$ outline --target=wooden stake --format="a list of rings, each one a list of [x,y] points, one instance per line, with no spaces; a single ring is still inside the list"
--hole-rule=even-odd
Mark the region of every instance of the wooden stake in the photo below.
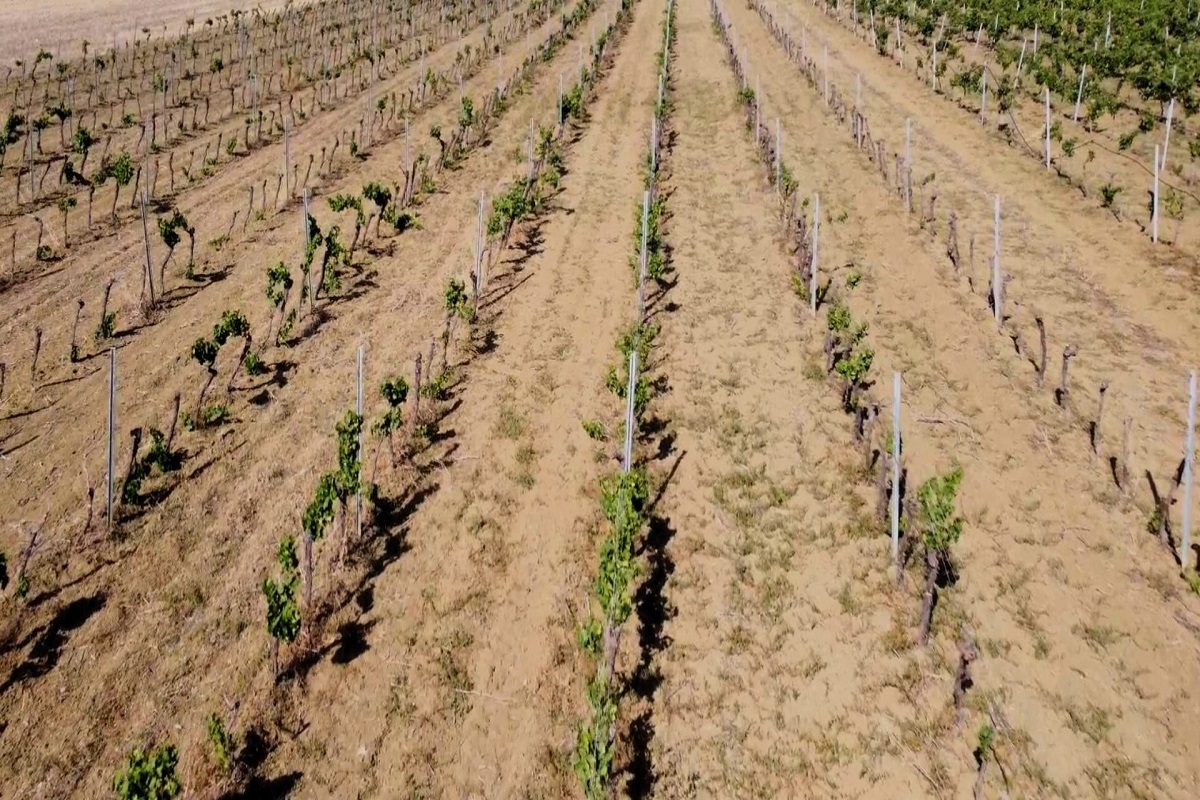
[[[1035,316],[1035,322],[1039,331],[1040,344],[1041,348],[1041,358],[1037,369],[1038,371],[1037,384],[1038,388],[1042,388],[1044,384],[1047,367],[1048,355],[1045,324],[1042,316]]]
[[[817,311],[817,285],[820,215],[820,205],[819,194],[815,194],[814,199],[813,226],[812,253],[810,268],[810,308],[815,317]]]
[[[1099,455],[1101,449],[1102,437],[1102,421],[1106,395],[1109,385],[1107,381],[1101,381],[1099,388],[1099,398],[1097,414],[1092,429],[1092,449],[1094,454]]]

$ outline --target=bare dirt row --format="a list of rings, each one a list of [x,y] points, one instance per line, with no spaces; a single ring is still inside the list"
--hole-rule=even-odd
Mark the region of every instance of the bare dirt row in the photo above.
[[[259,584],[281,530],[293,529],[319,469],[331,456],[333,423],[353,401],[354,350],[359,341],[367,342],[368,411],[378,402],[373,389],[386,374],[408,374],[412,357],[441,331],[444,281],[469,269],[478,188],[493,196],[521,165],[513,156],[524,151],[531,120],[552,121],[560,71],[569,75],[579,59],[571,42],[551,61],[538,67],[535,92],[518,95],[489,135],[490,144],[468,156],[458,169],[438,175],[440,189],[420,206],[424,229],[381,243],[363,273],[326,310],[327,319],[292,350],[269,357],[271,375],[234,393],[235,427],[186,440],[185,478],[177,490],[124,527],[127,540],[79,555],[54,582],[41,585],[33,572],[34,613],[22,620],[22,639],[10,656],[28,664],[33,657],[45,662],[4,697],[30,710],[5,731],[5,750],[36,755],[39,765],[60,758],[63,772],[45,779],[55,794],[68,794],[70,786],[105,785],[118,758],[132,743],[168,724],[180,724],[180,747],[200,762],[201,718],[183,722],[184,710],[205,707],[220,711],[236,700],[265,694],[266,668]],[[246,255],[248,269],[234,270],[188,312],[186,325],[164,327],[131,343],[119,356],[135,389],[123,394],[122,419],[168,422],[173,392],[192,394],[200,376],[185,362],[187,343],[231,305],[244,305],[249,314],[262,290],[262,270],[278,258],[294,258],[300,221],[293,217],[265,234]],[[75,686],[78,737],[63,751],[19,745],[48,732],[42,714],[64,715],[44,701],[68,685]],[[341,180],[351,192],[377,174],[398,173],[403,144],[391,141]],[[396,559],[406,535],[402,524],[415,500],[386,523],[390,535],[379,538],[367,575]],[[434,107],[425,122],[451,126],[459,111],[457,96]],[[294,722],[303,696],[277,706],[280,725]],[[53,535],[61,542],[81,519],[78,504]],[[124,737],[99,737],[99,731],[121,718]],[[5,760],[20,776],[39,771],[17,758]],[[322,653],[339,661],[354,648],[334,644]],[[495,84],[490,74],[465,87],[476,92]],[[99,442],[99,428],[78,430],[81,441]],[[62,623],[73,631],[69,652],[63,653]],[[72,506],[69,491],[55,491],[65,510]],[[323,229],[330,227],[329,211],[315,212]],[[71,400],[96,406],[77,388]],[[96,394],[102,392],[103,375],[92,377]],[[59,473],[74,472],[66,453]],[[317,697],[322,697],[320,674],[313,676]],[[94,765],[86,774],[75,772],[78,764]],[[75,660],[73,653],[89,653],[86,663]],[[357,627],[339,633],[350,642]],[[317,786],[336,779],[317,774]],[[52,653],[39,653],[53,636]],[[254,323],[268,315],[265,302]],[[260,398],[263,409],[243,398]],[[258,710],[242,710],[245,720]]]
[[[830,297],[846,300],[854,320],[868,323],[877,401],[886,398],[893,368],[903,373],[907,491],[956,462],[966,471],[960,495],[966,531],[955,552],[954,580],[939,592],[929,653],[912,647],[920,596],[911,579],[905,591],[893,590],[885,529],[874,515],[873,481],[825,380],[820,345],[823,329],[790,294],[790,271],[766,229],[743,249],[776,265],[773,286],[739,288],[761,273],[702,255],[693,269],[680,243],[680,317],[689,315],[688,276],[694,277],[703,319],[717,330],[702,340],[728,342],[731,354],[695,371],[695,410],[675,407],[685,461],[663,500],[680,502],[678,534],[669,548],[676,573],[665,591],[678,616],[665,629],[672,642],[659,704],[665,710],[658,766],[671,792],[773,795],[801,781],[821,796],[963,795],[979,773],[973,754],[980,725],[992,726],[999,770],[985,775],[990,791],[1037,795],[1176,796],[1194,779],[1193,757],[1179,732],[1194,724],[1176,711],[1175,693],[1198,678],[1176,670],[1197,651],[1195,602],[1145,532],[1144,516],[1101,498],[1112,492],[1087,465],[1086,447],[1063,434],[1054,406],[1033,409],[991,361],[1003,357],[992,333],[961,308],[958,294],[940,279],[922,241],[840,128],[826,119],[819,97],[780,56],[778,70],[752,11],[731,3],[725,8],[758,68],[764,112],[785,118],[784,157],[804,194],[822,195],[821,261],[834,279]],[[716,41],[692,37],[680,58],[679,195],[692,174],[726,173],[730,193],[745,183],[764,225],[777,201],[755,185],[748,140],[726,113],[692,119],[685,110],[714,104],[687,102],[690,95],[734,97],[737,86],[720,64]],[[711,201],[717,211],[685,239],[726,241],[720,226],[753,230],[754,220],[735,216],[747,203]],[[960,643],[968,636],[979,647],[963,719],[957,721],[952,696]],[[786,359],[789,335],[773,340],[776,325],[748,323],[759,316],[782,318],[807,353]],[[681,36],[707,23],[694,9],[681,19]],[[742,137],[742,148],[718,147],[722,133]],[[748,408],[738,387],[762,382]],[[685,466],[694,452],[702,468]]]

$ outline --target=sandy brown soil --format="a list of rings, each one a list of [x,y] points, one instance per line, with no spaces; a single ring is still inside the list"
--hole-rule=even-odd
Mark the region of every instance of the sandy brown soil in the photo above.
[[[202,26],[207,19],[228,13],[232,9],[249,11],[257,7],[270,11],[285,5],[282,0],[255,2],[248,0],[168,0],[149,4],[132,0],[12,0],[0,8],[0,64],[8,68],[15,59],[28,58],[44,48],[60,59],[76,56],[83,40],[89,40],[94,47],[103,49],[147,36],[141,29],[148,28],[152,36],[174,35],[180,32],[188,19],[194,19],[197,26]]]
[[[802,316],[799,335],[810,343],[808,356],[787,361],[766,320],[786,313],[771,300],[788,286],[786,264],[776,259],[774,288],[752,286],[762,271],[736,266],[737,278],[718,272],[734,258],[700,242],[754,230],[746,205],[704,191],[689,207],[713,209],[684,240],[699,243],[693,263],[681,243],[679,257],[681,318],[692,304],[715,331],[701,340],[729,342],[730,354],[694,364],[694,395],[713,398],[680,445],[700,463],[677,479],[681,534],[671,548],[677,576],[666,592],[679,614],[666,630],[674,642],[661,695],[666,714],[661,758],[674,786],[701,796],[783,795],[799,780],[821,796],[965,796],[974,780],[973,737],[980,722],[1002,720],[999,753],[1007,775],[990,774],[991,786],[1024,796],[1183,797],[1196,778],[1190,734],[1166,733],[1194,728],[1194,720],[1177,712],[1176,693],[1200,679],[1175,672],[1180,662],[1195,662],[1197,603],[1175,579],[1173,566],[1144,531],[1144,516],[1120,500],[1103,468],[1089,469],[1085,442],[1050,403],[1029,403],[1010,371],[1017,367],[979,309],[964,302],[868,165],[860,166],[845,129],[829,123],[816,92],[801,81],[751,11],[731,3],[726,7],[759,75],[764,108],[789,120],[784,150],[804,192],[822,194],[822,257],[840,287],[852,270],[865,276],[848,298],[855,317],[869,322],[879,376],[903,371],[910,486],[955,461],[964,467],[963,507],[968,530],[959,549],[958,583],[940,596],[937,644],[927,657],[909,651],[918,603],[917,591],[895,593],[885,571],[887,540],[870,535],[870,495],[846,487],[860,467],[832,418],[829,399],[806,388],[802,375],[820,361],[819,336]],[[691,69],[681,54],[678,197],[684,196],[688,163],[732,193],[754,176],[750,163],[716,159],[739,126],[721,116],[687,118],[684,110],[713,106],[687,98],[734,94],[732,75],[717,69],[719,47],[695,35]],[[982,646],[970,716],[956,728],[949,695],[961,629],[969,628]],[[925,127],[954,141],[959,132],[948,123]],[[759,220],[774,204],[765,193],[757,198]],[[697,280],[697,295],[688,304],[687,276]],[[789,373],[772,375],[773,363],[792,364]],[[820,466],[796,474],[794,461]],[[689,411],[682,407],[672,415],[685,425]],[[748,241],[735,252],[759,254]],[[696,30],[708,23],[693,10]]]
[[[1186,798],[1199,779],[1200,725],[1189,709],[1200,686],[1200,602],[1146,526],[1151,510],[1146,470],[1161,489],[1179,458],[1188,365],[1200,357],[1191,269],[1075,195],[801,1],[787,6],[830,45],[832,78],[845,97],[861,72],[871,131],[894,153],[912,116],[917,179],[935,173],[938,220],[922,227],[745,3],[726,3],[767,115],[781,117],[785,158],[805,199],[821,194],[821,266],[874,347],[872,397],[887,409],[892,371],[903,373],[906,490],[957,462],[965,471],[954,579],[940,591],[929,649],[915,647],[920,567],[895,588],[871,475],[821,355],[823,328],[794,294],[772,190],[736,105],[736,83],[703,1],[678,0],[665,186],[673,275],[651,296],[651,319],[663,328],[649,366],[657,382],[637,447],[655,490],[621,662],[617,792],[628,797],[971,797],[980,724],[996,726],[996,752],[983,797]],[[587,616],[603,525],[596,482],[613,468],[621,406],[603,385],[616,337],[635,316],[630,261],[666,0],[640,0],[601,77],[585,123],[570,130],[562,187],[492,263],[480,318],[447,353],[442,346],[446,281],[469,274],[480,191],[493,198],[523,169],[529,126],[553,123],[560,78],[579,68],[578,48],[620,5],[604,0],[576,39],[546,63],[456,167],[437,171],[417,231],[373,236],[342,292],[292,348],[266,347],[267,377],[241,377],[228,393],[229,354],[213,392],[230,403],[234,421],[215,430],[181,434],[183,476],[123,519],[114,537],[83,529],[86,477],[102,492],[106,364],[89,338],[104,282],[117,273],[120,464],[133,426],[167,427],[176,393],[190,406],[203,376],[187,350],[227,309],[242,308],[257,333],[268,324],[264,269],[301,255],[298,205],[239,224],[219,252],[208,244],[245,204],[246,188],[278,173],[279,145],[252,151],[173,198],[197,226],[199,286],[184,280],[178,259],[168,271],[169,307],[152,326],[136,322],[142,237],[134,218],[0,293],[0,357],[8,366],[0,426],[0,537],[11,575],[27,529],[45,517],[46,544],[32,559],[29,598],[0,597],[0,793],[26,798],[103,797],[129,748],[166,738],[178,745],[187,797],[219,796],[203,727],[210,711],[231,719],[253,779],[243,797],[579,797],[570,759],[590,667],[576,643],[576,625]],[[384,410],[376,388],[386,376],[411,375],[418,353],[453,368],[448,399],[425,406],[437,435],[398,468],[370,437],[365,464],[386,499],[367,519],[371,536],[338,572],[336,536],[317,544],[316,596],[325,623],[284,654],[289,676],[272,686],[260,588],[281,536],[296,531],[319,475],[336,459],[335,423],[354,402],[355,351],[364,344],[367,420]],[[1047,319],[1051,364],[1046,388],[991,319],[986,300],[992,194],[1004,196],[1004,266],[1019,313],[1005,323],[1036,354],[1035,313]],[[319,226],[354,226],[325,200],[374,180],[399,181],[405,145],[397,127],[367,153],[313,179]],[[355,126],[363,105],[355,100],[310,117],[292,139],[299,160]],[[412,148],[436,156],[430,126],[453,130],[461,108],[457,87],[413,112]],[[959,642],[968,631],[980,649],[961,721],[950,699]],[[1132,492],[1119,491],[1110,470],[1126,415],[1134,418]],[[425,67],[442,72],[484,37],[480,28],[429,53]],[[1110,382],[1100,455],[1091,455],[1088,435],[1101,379]],[[87,301],[83,363],[67,362],[74,302]],[[1068,408],[1054,404],[1058,355],[1075,343]],[[964,274],[954,274],[945,255],[946,213],[957,212]],[[481,98],[498,80],[495,52],[461,91]],[[409,89],[419,68],[411,64],[376,90]],[[37,329],[44,345],[36,375],[28,355]],[[558,14],[529,35],[536,43],[558,27]],[[525,50],[523,33],[506,50],[510,67]],[[580,423],[595,420],[608,441],[591,440]]]

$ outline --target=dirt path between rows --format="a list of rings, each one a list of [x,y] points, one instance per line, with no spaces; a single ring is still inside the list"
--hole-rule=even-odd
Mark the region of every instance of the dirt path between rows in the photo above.
[[[648,128],[655,77],[650,54],[657,34],[662,0],[640,3],[580,139],[569,147],[563,188],[531,235],[494,268],[495,293],[512,293],[496,326],[496,351],[473,363],[455,411],[442,423],[453,428],[457,451],[440,477],[438,490],[407,523],[402,568],[387,572],[376,583],[372,610],[362,620],[371,649],[348,665],[324,664],[312,677],[315,708],[329,709],[292,746],[296,761],[281,756],[278,765],[300,762],[299,755],[314,747],[328,753],[332,764],[364,764],[363,777],[346,767],[310,772],[314,796],[342,797],[363,790],[365,796],[393,797],[402,788],[437,795],[569,797],[575,791],[569,760],[584,685],[573,630],[589,592],[598,508],[594,487],[602,472],[612,467],[610,448],[589,441],[580,424],[587,413],[617,405],[602,384],[618,329],[630,321],[633,295],[627,263],[632,212],[640,190],[640,145]],[[556,85],[548,81],[536,93],[537,121],[550,124]]]
[[[664,498],[677,534],[669,549],[676,569],[666,591],[677,616],[668,625],[656,763],[665,795],[784,795],[799,782],[821,797],[963,796],[975,779],[974,736],[981,723],[994,724],[1004,776],[989,772],[987,791],[1091,796],[1178,796],[1195,778],[1192,720],[1175,712],[1176,687],[1199,680],[1176,672],[1200,647],[1187,622],[1200,616],[1163,555],[1141,532],[1144,523],[1087,466],[1086,450],[1050,417],[1029,411],[995,367],[996,345],[939,280],[902,213],[871,184],[879,179],[817,106],[818,97],[786,62],[757,57],[763,107],[786,120],[785,159],[798,178],[802,197],[821,191],[823,261],[835,281],[831,297],[847,297],[853,318],[868,323],[879,397],[895,368],[904,374],[908,490],[957,461],[967,473],[960,495],[966,527],[955,553],[957,582],[940,592],[930,653],[914,648],[919,574],[897,592],[887,565],[888,542],[874,514],[874,494],[835,398],[836,381],[822,379],[820,331],[799,307],[774,240],[773,197],[763,186],[745,134],[729,113],[736,87],[715,39],[687,35],[709,24],[699,10],[682,8],[675,209],[695,209],[693,229],[682,213],[672,233],[680,276],[678,326],[667,330],[675,386],[672,408],[686,462]],[[959,641],[968,630],[981,650],[963,723],[957,725],[950,694]],[[752,55],[771,46],[750,11],[731,3],[726,8]],[[1066,467],[1044,451],[1051,447],[1079,467]],[[745,236],[747,242],[724,255],[723,243]],[[757,332],[750,321],[762,315],[772,320]]]

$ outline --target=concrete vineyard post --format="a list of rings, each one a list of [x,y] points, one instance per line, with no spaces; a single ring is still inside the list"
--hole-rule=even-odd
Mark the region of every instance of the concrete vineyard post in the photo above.
[[[755,106],[755,112],[754,139],[756,148],[759,142],[759,131],[761,123],[761,82],[756,78],[755,94],[754,98]]]
[[[284,168],[285,196],[290,198],[291,194],[290,175],[290,123],[285,119],[283,136],[284,146]]]
[[[642,214],[641,239],[639,258],[638,300],[639,316],[639,321],[645,320],[645,283],[648,265],[647,261],[648,257],[647,245],[648,231],[648,219],[650,200],[650,191],[646,190],[643,194]]]
[[[828,46],[824,44],[824,57],[823,80],[823,93],[825,102],[828,105],[830,101],[829,88],[829,61]]]
[[[981,123],[986,124],[987,90],[987,71],[985,67],[981,74],[981,79],[980,83],[981,89],[981,100],[980,119]]]
[[[109,356],[109,389],[108,393],[107,442],[107,522],[108,528],[111,532],[114,519],[114,477],[116,442],[117,349],[111,346]]]
[[[1050,108],[1050,94],[1049,87],[1045,87],[1044,94],[1045,111],[1044,116],[1045,120],[1044,125],[1044,155],[1046,168],[1049,170],[1051,165],[1051,131]]]
[[[1033,55],[1036,57],[1038,53],[1039,33],[1039,27],[1037,22],[1035,22],[1035,28],[1033,38]]]
[[[890,502],[890,523],[892,559],[897,571],[897,578],[899,578],[900,563],[899,558],[899,517],[900,493],[901,437],[901,376],[899,372],[893,372],[893,425],[892,448],[892,488]],[[909,535],[916,534],[910,530]]]
[[[1105,50],[1109,49],[1111,38],[1112,16],[1111,8],[1108,12],[1107,17],[1104,44]]]
[[[1184,464],[1184,487],[1182,531],[1180,558],[1184,573],[1191,572],[1193,559],[1190,553],[1191,533],[1191,513],[1194,455],[1195,443],[1194,439],[1197,398],[1197,373],[1193,371],[1190,378],[1190,391],[1188,411],[1188,423]]]
[[[638,354],[636,348],[631,351],[629,358],[629,371],[627,389],[627,402],[625,435],[623,453],[623,472],[628,473],[632,466],[632,451],[635,423],[635,395],[638,377]]]
[[[819,234],[820,220],[820,205],[819,194],[815,194],[814,199],[812,254],[810,268],[810,284],[809,288],[810,298],[810,308],[815,317],[817,310],[817,287]]]
[[[906,118],[905,123],[905,157],[904,161],[905,173],[905,177],[897,176],[899,180],[903,180],[904,194],[906,204],[911,213],[912,206],[911,187],[911,182],[910,178],[912,170],[911,145],[912,123],[910,118]]]
[[[1087,65],[1085,63],[1081,70],[1079,85],[1077,92],[1077,96],[1073,111],[1073,122],[1078,123],[1082,94],[1086,75]]]
[[[1018,61],[1015,82],[1015,87],[1019,89],[1023,66],[1023,65],[1028,39],[1023,37],[1022,45]]]
[[[363,384],[364,362],[364,346],[361,342],[357,348],[357,376],[356,411],[361,421],[363,412]],[[361,540],[362,534],[362,523],[363,499],[361,481],[360,477],[356,500],[356,514],[357,538]],[[360,423],[358,442],[358,461],[362,464],[363,444],[363,427]]]
[[[1000,198],[997,194],[994,199],[994,248],[992,278],[992,291],[995,319],[998,329],[1003,323],[1002,301],[1002,287],[1000,265],[1000,248],[1001,244],[1000,227]]]
[[[775,155],[775,171],[777,192],[781,200],[783,196],[782,177],[781,129],[781,123],[779,117],[776,118]]]
[[[1173,120],[1175,105],[1175,98],[1171,98],[1166,115],[1166,126],[1164,140],[1162,147],[1160,170],[1166,170],[1167,150],[1169,143]]]
[[[306,257],[312,234],[310,224],[310,198],[309,191],[306,187],[303,194],[304,236],[304,246]],[[310,311],[314,306],[315,296],[313,290],[313,283],[311,263],[306,276]]]
[[[1159,215],[1160,160],[1160,146],[1156,144],[1154,152],[1153,179],[1152,194],[1151,229],[1151,238],[1153,243],[1158,243]]]
[[[656,174],[657,162],[656,142],[657,138],[657,118],[653,118],[651,122],[650,141],[650,180],[653,181],[653,176]]]
[[[475,248],[475,277],[476,311],[484,289],[483,266],[484,258],[483,259],[484,221],[486,198],[485,190],[481,189],[478,206]]]
[[[147,202],[145,190],[143,189],[140,200],[141,217],[143,232],[145,259],[145,279],[149,300],[151,306],[155,305],[155,299],[152,272],[152,267],[149,236],[148,232],[147,209]]]

